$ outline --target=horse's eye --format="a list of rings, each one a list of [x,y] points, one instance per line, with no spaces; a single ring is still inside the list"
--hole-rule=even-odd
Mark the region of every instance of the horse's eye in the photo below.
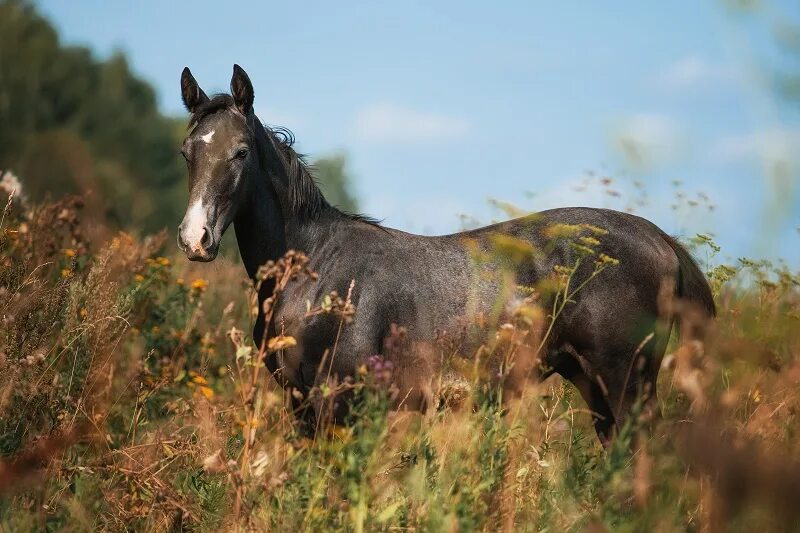
[[[246,158],[250,151],[246,148],[241,148],[236,153],[234,157],[238,159],[242,159]]]

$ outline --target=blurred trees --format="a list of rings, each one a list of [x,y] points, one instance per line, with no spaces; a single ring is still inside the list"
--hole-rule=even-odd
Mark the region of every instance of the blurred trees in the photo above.
[[[357,202],[351,191],[351,180],[346,168],[346,160],[344,154],[338,154],[331,156],[319,158],[313,161],[314,174],[323,193],[328,202],[348,213],[354,213],[358,211],[358,207]]]
[[[20,176],[27,193],[34,198],[89,190],[93,193],[89,203],[112,221],[121,225],[137,225],[148,231],[174,224],[183,180],[183,167],[176,148],[182,121],[163,116],[158,112],[154,90],[132,74],[124,56],[118,53],[105,61],[96,60],[86,48],[61,45],[53,27],[26,2],[18,0],[0,1],[0,168],[11,169]]]
[[[118,52],[106,60],[95,59],[88,48],[61,44],[53,26],[26,0],[0,0],[0,169],[10,169],[20,177],[26,194],[37,200],[48,194],[56,197],[65,193],[92,191],[87,205],[115,225],[152,231],[177,225],[185,208],[186,186],[185,167],[178,149],[185,133],[186,118],[166,117],[159,112],[154,89],[132,73],[124,55]],[[355,210],[355,202],[349,191],[343,156],[318,159],[321,185],[331,202],[347,210]]]

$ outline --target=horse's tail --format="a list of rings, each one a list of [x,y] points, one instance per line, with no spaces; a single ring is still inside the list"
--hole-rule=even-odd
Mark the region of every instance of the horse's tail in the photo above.
[[[710,318],[716,316],[716,308],[711,288],[705,276],[692,256],[676,239],[662,232],[662,236],[675,253],[679,264],[678,277],[676,285],[676,296],[682,300],[692,302]]]

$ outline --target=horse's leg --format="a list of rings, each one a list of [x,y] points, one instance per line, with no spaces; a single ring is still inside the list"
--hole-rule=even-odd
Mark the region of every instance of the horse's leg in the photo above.
[[[608,402],[614,414],[618,432],[622,430],[630,418],[638,402],[639,404],[639,421],[652,425],[661,414],[657,394],[657,378],[668,338],[664,331],[656,329],[638,344],[615,352],[630,354],[622,359],[626,364],[612,367],[600,367],[595,379],[605,388]]]
[[[615,418],[609,406],[605,391],[601,385],[585,373],[573,350],[558,352],[553,363],[553,370],[569,381],[577,388],[592,414],[594,428],[602,445],[607,448],[613,439],[615,432]]]
[[[312,439],[316,437],[316,414],[313,405],[305,397],[298,397],[298,393],[297,389],[293,389],[291,396],[291,404],[293,413],[298,423],[298,432],[301,437]]]

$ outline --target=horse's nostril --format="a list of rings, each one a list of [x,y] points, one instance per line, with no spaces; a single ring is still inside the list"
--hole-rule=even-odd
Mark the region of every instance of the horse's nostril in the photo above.
[[[201,244],[203,248],[207,248],[212,244],[212,240],[210,231],[206,228],[204,226],[203,230],[203,234],[201,240]]]
[[[187,246],[183,237],[183,229],[182,225],[178,227],[177,238],[177,243],[180,249],[183,249]]]

